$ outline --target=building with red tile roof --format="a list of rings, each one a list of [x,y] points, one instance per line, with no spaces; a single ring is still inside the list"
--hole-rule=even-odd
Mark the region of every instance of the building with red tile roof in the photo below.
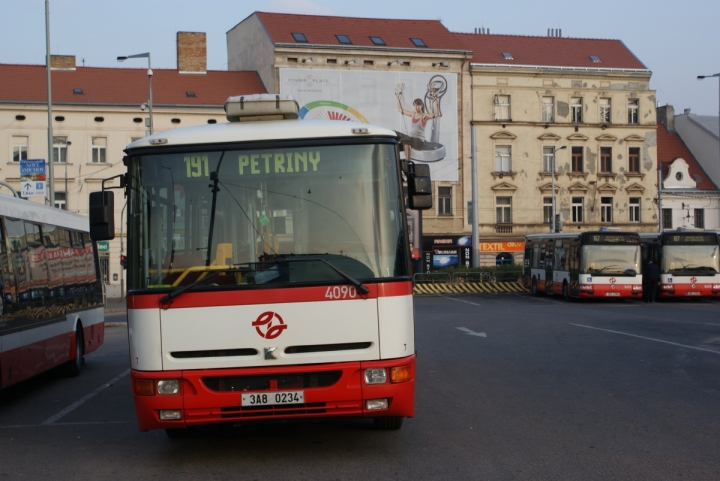
[[[662,182],[659,201],[662,214],[663,229],[668,230],[683,227],[690,227],[708,229],[720,229],[720,190],[694,156],[675,128],[677,119],[672,105],[658,107],[658,166]]]
[[[134,68],[110,68],[76,67],[74,56],[52,56],[52,115],[55,201],[56,206],[86,215],[88,193],[100,189],[102,179],[123,173],[123,150],[131,141],[146,136],[147,104],[149,97],[148,69],[143,68],[146,58],[138,58],[132,64]],[[223,104],[231,96],[266,92],[256,71],[206,71],[205,34],[187,32],[178,32],[178,69],[152,69],[154,131],[158,132],[178,127],[226,121]],[[19,159],[48,159],[48,123],[46,66],[42,65],[20,65],[2,64],[0,68],[0,132],[0,179],[20,191]],[[118,237],[109,244],[109,269],[106,276],[108,297],[120,296],[119,265],[120,241]],[[122,202],[116,202],[116,226],[120,226]],[[31,198],[37,202],[44,202],[44,198]],[[0,191],[8,194],[3,186]]]

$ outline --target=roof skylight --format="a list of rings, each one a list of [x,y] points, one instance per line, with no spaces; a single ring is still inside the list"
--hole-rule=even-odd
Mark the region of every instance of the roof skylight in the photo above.
[[[79,95],[83,95],[84,93],[82,88],[74,88],[73,90],[73,94]]]
[[[196,98],[196,93],[193,91],[186,91],[186,97],[191,98]]]
[[[507,52],[503,52],[502,55],[504,59],[508,60],[512,60],[514,59],[512,54]]]
[[[427,46],[424,41],[420,38],[410,38],[410,39],[415,46],[418,47],[427,48]]]
[[[342,44],[351,45],[352,43],[348,35],[337,34],[335,35],[339,43]]]
[[[377,36],[369,36],[370,39],[374,45],[386,45],[384,41],[381,37]]]
[[[601,60],[599,56],[591,55],[589,57],[593,63],[601,63]]]
[[[308,41],[304,33],[294,32],[291,34],[296,42],[308,43]]]

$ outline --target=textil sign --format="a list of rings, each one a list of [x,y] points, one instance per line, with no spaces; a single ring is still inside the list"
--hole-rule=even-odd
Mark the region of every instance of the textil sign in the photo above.
[[[21,197],[46,197],[46,168],[44,159],[30,159],[28,160],[20,160]]]

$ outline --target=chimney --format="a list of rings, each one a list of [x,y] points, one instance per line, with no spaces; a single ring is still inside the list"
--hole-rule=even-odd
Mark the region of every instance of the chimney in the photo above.
[[[76,57],[73,55],[51,55],[50,62],[51,70],[59,70],[72,71],[76,70]]]
[[[674,109],[672,105],[667,104],[667,105],[657,108],[657,122],[663,124],[670,133],[675,133],[674,122]]]
[[[180,74],[207,74],[207,68],[206,33],[202,32],[177,32],[177,67]]]

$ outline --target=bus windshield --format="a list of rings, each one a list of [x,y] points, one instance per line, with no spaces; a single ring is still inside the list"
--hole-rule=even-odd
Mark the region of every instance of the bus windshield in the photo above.
[[[586,245],[582,246],[582,260],[581,271],[595,275],[630,276],[636,276],[641,272],[640,267],[640,245],[615,245]]]
[[[247,150],[212,150],[135,156],[130,158],[129,243],[128,289],[167,288],[188,285],[208,276],[205,287],[242,286],[273,283],[307,284],[328,282],[341,283],[349,277],[365,281],[409,275],[403,225],[404,212],[394,143],[317,146],[305,144]]]
[[[661,268],[662,272],[677,275],[713,275],[719,272],[720,268],[717,245],[667,245],[663,247],[662,263]]]

